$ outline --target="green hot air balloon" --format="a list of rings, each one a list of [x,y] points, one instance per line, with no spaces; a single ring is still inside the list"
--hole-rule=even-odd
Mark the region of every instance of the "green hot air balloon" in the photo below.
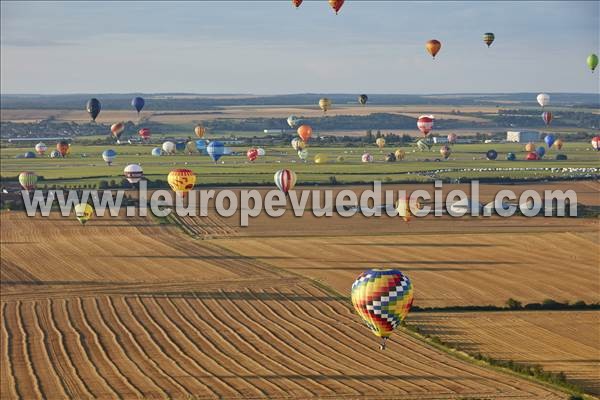
[[[485,44],[489,47],[490,47],[493,42],[495,38],[495,37],[494,33],[488,32],[483,35],[483,40]]]
[[[592,70],[592,74],[593,73],[598,64],[598,56],[595,54],[590,54],[587,59],[587,63],[588,67]]]

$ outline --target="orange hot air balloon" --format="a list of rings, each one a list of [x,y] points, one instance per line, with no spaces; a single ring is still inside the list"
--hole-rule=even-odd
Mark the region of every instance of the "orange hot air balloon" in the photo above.
[[[198,124],[195,128],[194,131],[197,137],[199,138],[203,138],[206,132],[206,127],[205,129],[202,125]]]
[[[121,122],[117,122],[119,123],[112,124],[110,129],[111,129],[112,134],[116,139],[120,139],[121,136],[125,128],[125,124]]]
[[[304,143],[308,143],[309,140],[312,134],[312,128],[308,125],[301,125],[297,130],[298,136],[302,139]]]
[[[292,0],[292,4],[297,8],[302,4],[303,0]]]
[[[435,57],[441,48],[441,42],[437,40],[433,39],[429,40],[426,44],[426,48],[428,52],[432,55],[433,59],[435,59]]]
[[[61,141],[57,143],[56,147],[57,151],[61,154],[62,157],[65,157],[69,152],[69,143],[66,141]]]
[[[534,143],[530,142],[526,144],[525,149],[526,152],[535,152],[535,148],[536,148]]]
[[[563,142],[561,139],[557,139],[554,143],[554,147],[555,147],[559,150],[561,150],[563,146],[564,143]]]
[[[344,0],[329,0],[329,5],[332,7],[336,14],[336,16],[344,3]]]

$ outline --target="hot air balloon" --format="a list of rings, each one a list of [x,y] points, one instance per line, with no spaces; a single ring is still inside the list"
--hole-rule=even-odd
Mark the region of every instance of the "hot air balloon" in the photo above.
[[[336,16],[344,3],[344,0],[328,0],[329,4],[336,14]]]
[[[301,160],[305,161],[308,158],[309,154],[308,150],[304,149],[302,149],[298,151],[298,156]]]
[[[567,160],[568,158],[566,154],[557,154],[555,158],[556,160],[563,161]]]
[[[201,125],[199,124],[195,126],[194,131],[197,137],[199,138],[203,138],[206,132],[206,129]]]
[[[538,155],[539,159],[543,158],[543,157],[545,154],[546,150],[544,146],[539,146],[536,150],[536,154]]]
[[[483,40],[484,42],[488,47],[489,48],[493,42],[495,38],[495,37],[494,33],[488,32],[483,35]]]
[[[35,145],[35,150],[38,154],[42,155],[46,152],[48,148],[47,147],[43,142],[39,142],[39,143]]]
[[[396,269],[371,269],[360,274],[353,284],[351,290],[352,303],[357,313],[376,336],[381,338],[380,350],[385,350],[387,340],[395,328],[399,326],[405,318],[410,310],[413,300],[413,286],[409,278]]]
[[[36,184],[38,179],[37,175],[33,172],[25,171],[26,172],[21,172],[18,177],[18,180],[22,188],[27,191],[35,189]]]
[[[127,180],[132,184],[134,184],[140,181],[143,176],[143,170],[141,166],[137,164],[129,164],[131,165],[127,165],[124,169],[124,175]]]
[[[361,161],[364,163],[369,163],[373,162],[373,157],[370,153],[366,152],[368,153],[364,153],[361,157]]]
[[[395,162],[396,160],[395,154],[393,153],[388,153],[385,157],[385,161],[388,162]]]
[[[223,143],[219,141],[212,141],[208,144],[207,148],[207,152],[215,164],[225,153],[225,148]]]
[[[186,147],[186,143],[181,141],[177,141],[175,144],[175,149],[180,152],[185,151]]]
[[[23,157],[27,159],[34,158],[36,157],[36,154],[34,152],[30,151],[24,153]]]
[[[380,150],[384,148],[385,144],[385,138],[381,137],[376,139],[376,144],[377,146]]]
[[[544,107],[549,104],[550,100],[550,96],[549,95],[544,93],[540,93],[537,97],[537,102],[541,105],[539,106]]]
[[[173,169],[168,175],[168,182],[173,191],[177,193],[181,193],[183,197],[192,189],[194,185],[196,180],[196,176],[191,170],[187,169]]]
[[[545,136],[544,140],[549,150],[552,147],[555,141],[555,139],[554,135],[550,134],[549,134]]]
[[[422,115],[418,118],[417,125],[418,129],[422,132],[425,137],[432,129],[434,125],[434,116],[432,115]]]
[[[152,149],[151,154],[153,156],[161,156],[162,154],[162,149],[160,147],[156,147]]]
[[[362,94],[358,96],[358,101],[361,105],[365,105],[366,104],[368,100],[368,96],[366,94]]]
[[[92,206],[86,203],[79,203],[74,206],[74,209],[77,220],[83,225],[85,225],[88,220],[92,217],[94,211]]]
[[[95,98],[91,98],[87,103],[86,105],[86,109],[93,121],[95,122],[95,121],[101,110],[101,105],[99,100]]]
[[[60,151],[58,150],[53,150],[50,155],[51,158],[58,158],[62,157],[62,155]]]
[[[534,152],[529,152],[526,157],[526,160],[530,160],[529,161],[533,160],[537,160],[539,159],[538,155]]]
[[[149,128],[143,128],[138,131],[139,136],[145,141],[149,140],[149,139],[151,136],[151,132]]]
[[[299,121],[299,119],[294,115],[290,115],[286,120],[290,128],[295,128]]]
[[[297,132],[299,136],[305,144],[308,143],[309,140],[312,134],[312,128],[308,125],[301,125],[297,130]]]
[[[247,156],[248,160],[252,162],[256,160],[258,156],[258,150],[254,148],[252,148],[247,151]]]
[[[134,97],[131,102],[131,104],[136,110],[138,114],[139,115],[145,104],[145,100],[141,97],[137,96],[139,97]]]
[[[535,144],[531,142],[530,142],[526,144],[525,149],[526,152],[534,152],[535,150]]]
[[[260,157],[264,157],[266,153],[267,152],[263,149],[265,148],[258,148],[257,150],[259,158]],[[228,152],[227,154],[229,154]]]
[[[546,125],[548,126],[552,120],[553,118],[553,116],[551,112],[546,111],[542,113],[542,118]]]
[[[295,173],[288,169],[282,169],[277,171],[274,175],[274,181],[276,185],[283,193],[287,195],[289,191],[295,187],[297,177]]]
[[[327,163],[328,159],[328,157],[324,154],[317,154],[316,156],[315,154],[314,160],[315,164],[323,164]]]
[[[303,0],[292,0],[292,4],[297,8],[302,4]]]
[[[298,151],[304,149],[305,147],[305,143],[299,138],[294,138],[291,142],[291,144],[294,150]]]
[[[399,198],[398,202],[396,204],[396,212],[397,210],[399,216],[402,217],[405,222],[410,222],[412,215],[409,204],[409,198],[408,196],[405,198]]]
[[[197,151],[196,142],[192,140],[191,140],[186,143],[185,148],[186,153],[191,154],[196,153]]]
[[[170,141],[167,141],[162,144],[162,151],[167,154],[174,154],[176,150],[176,144]]]
[[[600,136],[596,136],[592,138],[591,143],[593,149],[597,151],[600,151]]]
[[[69,143],[66,141],[59,141],[56,146],[56,150],[59,152],[62,157],[64,157],[68,154],[69,150]]]
[[[432,55],[433,59],[435,59],[435,57],[441,48],[441,42],[437,40],[433,39],[429,40],[426,44],[426,48],[428,52]]]
[[[456,143],[457,135],[453,133],[451,133],[447,135],[447,140],[449,144],[454,144]]]
[[[110,129],[111,129],[112,136],[119,140],[125,128],[125,127],[124,123],[120,122],[113,124]]]
[[[341,163],[345,161],[345,160],[344,156],[341,156],[341,155],[337,157],[336,162],[337,162]]]
[[[330,99],[326,98],[321,98],[319,101],[319,106],[323,111],[325,113],[330,109],[331,105],[332,104]]]
[[[598,64],[598,56],[595,54],[590,54],[587,59],[587,64],[590,69],[591,69],[592,73],[593,73]]]
[[[395,154],[396,160],[403,160],[405,157],[405,152],[403,150],[399,149],[397,149],[394,154]]]
[[[416,144],[418,149],[421,151],[423,151],[430,150],[431,148],[431,144],[430,144],[426,141],[422,139],[419,139]]]
[[[449,155],[450,157],[451,151],[452,151],[450,147],[446,145],[445,145],[440,148],[440,153],[444,159],[448,159]]]
[[[508,154],[507,152],[506,159],[509,161],[514,161],[516,160],[516,156],[515,153],[511,152],[509,152]]]
[[[564,143],[563,142],[561,139],[557,139],[554,143],[554,147],[558,149],[556,150],[561,150],[563,146]]]
[[[495,150],[491,149],[486,152],[486,159],[491,160],[496,160],[498,155],[498,154]]]
[[[103,160],[110,166],[112,163],[112,162],[116,156],[116,152],[114,150],[110,149],[103,151],[102,156]]]

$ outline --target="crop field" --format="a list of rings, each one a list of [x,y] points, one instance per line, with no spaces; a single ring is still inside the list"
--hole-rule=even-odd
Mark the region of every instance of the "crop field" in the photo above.
[[[206,241],[193,240],[171,225],[158,225],[146,219],[97,218],[83,226],[55,215],[48,218],[28,218],[18,212],[1,213],[2,240],[1,357],[1,398],[274,398],[359,398],[363,399],[422,398],[564,398],[561,393],[526,380],[457,359],[400,331],[384,354],[377,349],[375,337],[357,320],[348,303],[296,273],[268,264],[258,257],[244,257],[221,246],[238,239]],[[350,286],[353,276],[345,284]]]
[[[508,360],[529,364],[540,364],[545,370],[557,372],[564,371],[569,379],[596,395],[600,395],[600,346],[600,311],[520,311],[519,312],[467,313],[417,313],[412,316],[411,322],[417,325],[422,332],[436,336],[455,347],[470,353],[482,353],[497,359]]]
[[[33,149],[26,147],[4,147],[0,149],[1,173],[2,179],[15,179],[22,170],[33,170],[46,181],[39,184],[93,184],[102,179],[122,179],[123,168],[129,163],[139,163],[144,169],[144,174],[147,178],[164,180],[171,169],[179,167],[191,168],[198,176],[198,185],[231,184],[240,185],[271,184],[274,171],[283,168],[291,168],[298,174],[298,185],[329,183],[333,178],[340,183],[357,183],[378,180],[383,182],[432,181],[427,171],[446,170],[436,175],[441,178],[453,179],[482,177],[497,178],[539,179],[557,174],[545,168],[596,168],[600,160],[600,153],[590,151],[591,147],[586,143],[567,143],[561,152],[569,155],[569,161],[554,161],[557,151],[553,150],[542,161],[524,161],[525,153],[522,144],[471,144],[455,145],[450,159],[440,161],[439,145],[426,152],[416,151],[414,147],[402,147],[388,146],[381,151],[373,145],[353,148],[313,146],[308,148],[310,159],[306,162],[301,162],[291,147],[265,146],[266,155],[251,164],[245,156],[246,148],[230,146],[235,155],[224,155],[216,165],[207,155],[178,153],[174,155],[157,157],[150,154],[154,145],[110,145],[102,146],[80,145],[74,142],[70,156],[63,159],[52,159],[46,156],[29,159],[16,159],[17,155]],[[384,161],[385,155],[398,149],[405,150],[406,156],[404,160],[392,163]],[[110,147],[118,153],[111,166],[106,165],[101,156],[102,152]],[[485,159],[485,152],[493,148],[499,152],[498,160],[490,161]],[[373,155],[375,162],[367,164],[361,162],[361,156],[366,151]],[[314,164],[313,157],[318,154],[325,155],[329,160],[324,164]],[[516,152],[517,161],[505,161],[505,155],[509,152]],[[518,170],[524,168],[535,168],[531,171]]]

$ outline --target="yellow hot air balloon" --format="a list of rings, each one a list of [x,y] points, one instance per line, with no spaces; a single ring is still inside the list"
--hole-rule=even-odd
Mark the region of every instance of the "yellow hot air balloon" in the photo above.
[[[409,198],[407,197],[405,198],[400,198],[397,203],[396,206],[396,212],[397,210],[399,216],[402,217],[405,222],[409,222],[412,216],[409,204]]]
[[[322,154],[316,154],[314,158],[314,162],[317,164],[323,164],[327,162],[328,161],[328,157],[326,155]]]
[[[380,150],[384,148],[386,140],[382,137],[379,138],[377,138],[376,143],[376,144]]]
[[[331,100],[327,98],[321,98],[319,101],[319,106],[323,111],[325,113],[331,108],[331,104],[332,104]]]
[[[85,225],[88,220],[92,217],[94,211],[92,206],[86,203],[80,203],[74,206],[74,208],[75,214],[78,221],[83,225]]]
[[[554,142],[554,146],[557,150],[561,150],[563,146],[564,142],[560,139],[558,139]]]
[[[527,143],[525,147],[525,151],[530,152],[535,152],[536,148],[534,143],[530,142],[528,143]]]
[[[393,269],[372,269],[361,273],[351,287],[351,297],[352,303],[357,313],[376,336],[382,338],[379,349],[385,349],[387,340],[393,331],[400,325],[407,315],[412,305],[413,299],[413,285],[409,278],[400,271]]]
[[[201,124],[197,124],[194,130],[194,131],[197,137],[199,138],[203,138],[206,132],[206,128],[204,128]]]
[[[173,191],[177,193],[181,193],[184,197],[194,186],[196,180],[196,176],[191,170],[187,169],[173,169],[168,175],[168,182]]]
[[[397,149],[394,154],[396,158],[397,161],[403,160],[405,156],[405,152],[403,150],[399,149]]]

